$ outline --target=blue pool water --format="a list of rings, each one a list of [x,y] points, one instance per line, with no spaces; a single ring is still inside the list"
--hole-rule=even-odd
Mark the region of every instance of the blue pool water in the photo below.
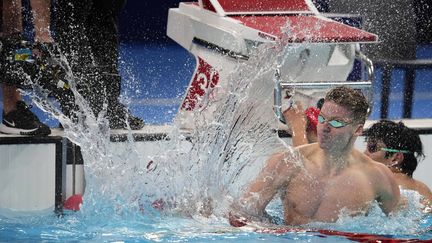
[[[428,216],[410,224],[417,224],[411,227],[407,224],[401,222],[398,228],[394,226],[400,218],[387,218],[372,217],[368,220],[362,218],[351,221],[307,227],[300,230],[292,228],[286,232],[254,232],[252,228],[233,228],[223,219],[196,217],[192,218],[164,215],[150,208],[145,208],[144,211],[117,205],[110,202],[98,203],[97,208],[84,206],[80,212],[68,212],[64,215],[59,217],[49,212],[28,216],[0,216],[0,242],[72,242],[191,242],[259,242],[263,241],[280,242],[292,241],[307,242],[349,242],[369,239],[371,243],[378,239],[385,240],[393,239],[402,241],[407,239],[428,240],[432,239],[432,216]],[[414,218],[405,215],[403,221],[408,222]],[[370,220],[375,221],[371,227]],[[364,233],[368,235],[358,235]],[[335,231],[326,231],[330,229]]]

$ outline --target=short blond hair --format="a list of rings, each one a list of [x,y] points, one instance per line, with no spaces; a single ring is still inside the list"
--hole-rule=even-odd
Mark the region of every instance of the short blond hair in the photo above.
[[[338,86],[329,91],[326,95],[324,102],[331,101],[341,106],[346,108],[352,112],[353,118],[356,121],[360,123],[365,123],[368,116],[369,110],[369,104],[367,100],[361,91],[353,89],[353,88],[345,86]]]

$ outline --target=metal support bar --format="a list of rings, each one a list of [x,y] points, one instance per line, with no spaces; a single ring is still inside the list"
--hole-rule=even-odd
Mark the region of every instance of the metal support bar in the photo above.
[[[346,85],[344,86],[349,86],[355,89],[359,89],[366,88],[370,87],[372,83],[371,81],[332,81],[328,82],[309,82],[289,83],[280,83],[281,90],[282,89],[292,88],[294,87],[304,89],[323,89],[328,87]]]
[[[363,62],[366,68],[368,81],[333,81],[311,82],[290,82],[292,83],[281,82],[280,78],[281,78],[280,70],[278,69],[275,70],[275,76],[274,99],[274,109],[275,113],[278,118],[282,123],[286,123],[286,122],[283,116],[282,105],[282,90],[291,88],[312,89],[325,89],[329,87],[343,85],[349,86],[355,89],[360,89],[369,88],[372,86],[372,82],[374,75],[374,69],[372,61],[359,51],[356,51],[356,58]]]
[[[70,141],[71,146],[72,154],[71,152],[72,164],[72,195],[75,195],[76,193],[76,164],[77,160],[76,155],[77,151],[76,150],[76,145],[71,142]]]
[[[413,98],[414,94],[415,80],[415,70],[411,68],[410,68],[406,70],[405,77],[405,84],[404,91],[405,89],[404,95],[403,114],[403,118],[411,118],[412,114]]]
[[[389,107],[388,109],[389,101],[390,89],[392,72],[392,68],[388,65],[384,65],[383,68],[382,85],[381,100],[381,104],[380,119],[384,119],[388,117],[388,113]]]
[[[54,212],[59,216],[63,215],[63,203],[65,199],[66,189],[66,174],[67,152],[67,138],[62,138],[60,143],[56,146],[56,157],[57,157],[55,177],[55,207]]]
[[[432,69],[432,59],[417,59],[413,60],[379,60],[375,63],[382,67],[383,71],[382,83],[381,98],[381,112],[380,116],[382,120],[388,118],[390,89],[391,85],[392,72],[395,68],[399,68],[406,71],[405,72],[404,103],[403,104],[403,118],[412,118],[412,113],[414,92],[415,82],[415,74],[416,70],[427,69]]]
[[[287,123],[286,122],[283,116],[281,106],[282,108],[282,89],[280,79],[280,69],[276,69],[275,72],[275,79],[274,98],[274,110],[280,122],[285,123]]]
[[[194,37],[192,41],[193,43],[215,51],[221,53],[222,55],[226,55],[230,57],[236,59],[247,60],[250,58],[249,57],[240,53],[227,49],[226,49],[208,41],[195,37]]]
[[[366,65],[367,76],[367,80],[372,81],[374,80],[374,74],[375,72],[373,62],[364,54],[358,50],[355,51],[356,57],[356,58],[362,62]]]

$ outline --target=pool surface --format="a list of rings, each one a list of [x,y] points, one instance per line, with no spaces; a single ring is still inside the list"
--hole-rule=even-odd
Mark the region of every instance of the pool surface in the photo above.
[[[236,228],[230,226],[224,219],[198,217],[185,217],[162,215],[154,210],[134,211],[130,208],[114,205],[107,202],[97,204],[98,209],[84,206],[80,212],[66,212],[64,216],[59,217],[49,212],[28,216],[0,216],[0,242],[9,242],[29,241],[58,242],[70,241],[79,242],[205,242],[209,241],[216,242],[260,242],[264,241],[277,242],[295,241],[303,242],[404,242],[414,239],[418,242],[432,240],[432,217],[428,216],[420,219],[415,227],[401,222],[398,226],[394,226],[396,220],[401,219],[368,218],[356,219],[349,222],[339,222],[332,224],[326,224],[316,225],[318,228],[292,228],[280,226],[272,226],[272,229],[257,229],[252,227]],[[369,225],[373,220],[377,220],[374,226]],[[410,233],[403,233],[404,230],[410,230]],[[361,231],[361,227],[369,229]],[[388,233],[393,230],[393,234]]]

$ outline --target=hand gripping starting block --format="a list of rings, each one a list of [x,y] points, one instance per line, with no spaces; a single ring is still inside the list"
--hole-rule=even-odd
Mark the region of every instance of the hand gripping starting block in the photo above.
[[[196,2],[181,2],[178,8],[169,9],[167,35],[193,54],[197,60],[197,66],[177,116],[182,121],[182,125],[186,128],[192,123],[193,115],[193,110],[197,109],[199,99],[205,96],[218,95],[207,92],[214,92],[214,87],[226,87],[228,81],[227,77],[234,69],[238,62],[247,62],[254,48],[263,43],[275,42],[280,41],[294,47],[275,73],[275,110],[278,117],[283,122],[279,105],[283,102],[282,94],[287,90],[292,91],[294,86],[297,92],[303,93],[312,100],[317,96],[317,90],[337,84],[361,87],[370,87],[373,70],[371,62],[357,50],[358,43],[377,42],[377,36],[362,30],[335,21],[320,15],[310,0],[200,0]],[[347,82],[346,80],[352,69],[356,58],[364,62],[368,69],[368,80],[361,82]]]

